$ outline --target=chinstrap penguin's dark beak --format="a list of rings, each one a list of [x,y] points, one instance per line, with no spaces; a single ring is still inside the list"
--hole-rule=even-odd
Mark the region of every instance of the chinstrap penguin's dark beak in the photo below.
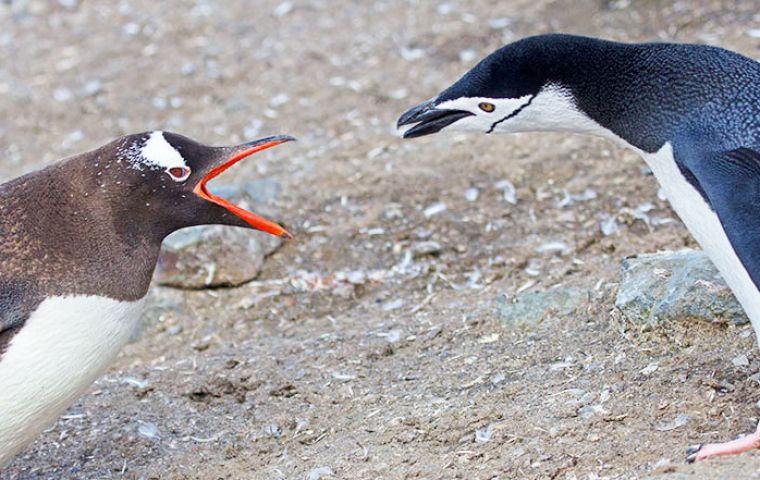
[[[403,132],[403,138],[414,138],[435,133],[441,130],[445,127],[463,118],[474,115],[470,112],[460,110],[436,109],[435,98],[422,103],[410,109],[401,115],[397,123],[397,128],[401,129],[403,126],[415,124],[415,125]]]
[[[284,135],[268,137],[246,143],[230,149],[231,155],[209,171],[194,188],[194,193],[206,200],[222,207],[243,220],[253,228],[281,237],[291,239],[292,235],[279,225],[233,204],[226,200],[211,193],[208,188],[207,183],[241,160],[255,153],[296,139],[290,136]]]

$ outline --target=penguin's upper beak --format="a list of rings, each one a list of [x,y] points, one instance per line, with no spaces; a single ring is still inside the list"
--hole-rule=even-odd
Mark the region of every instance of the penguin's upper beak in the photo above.
[[[399,119],[397,123],[397,128],[401,129],[402,126],[416,124],[403,132],[403,138],[414,138],[435,133],[441,130],[445,127],[463,118],[474,115],[473,113],[466,111],[460,110],[440,109],[436,108],[436,99],[431,99],[416,106],[406,111]]]
[[[208,190],[207,183],[239,161],[253,154],[286,142],[295,141],[291,136],[282,135],[263,138],[232,148],[232,155],[221,163],[210,170],[194,188],[194,192],[202,198],[226,209],[249,224],[254,228],[278,236],[292,239],[292,235],[279,225],[233,204],[226,200],[213,194]]]

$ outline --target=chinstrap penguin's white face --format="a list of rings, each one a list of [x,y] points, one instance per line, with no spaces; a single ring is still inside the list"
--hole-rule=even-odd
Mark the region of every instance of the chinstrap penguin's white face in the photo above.
[[[548,84],[535,93],[514,98],[464,97],[442,100],[437,97],[412,108],[401,116],[398,123],[401,135],[405,138],[413,138],[439,132],[512,133],[534,131],[571,131],[598,134],[604,134],[600,126],[577,108],[570,92],[558,85]]]

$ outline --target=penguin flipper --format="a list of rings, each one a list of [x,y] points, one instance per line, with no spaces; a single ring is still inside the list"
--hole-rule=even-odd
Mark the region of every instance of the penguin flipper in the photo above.
[[[35,302],[31,301],[31,297],[18,285],[5,284],[0,281],[0,356],[4,352],[9,343],[12,338],[24,324],[30,315],[33,309],[39,302]]]
[[[678,151],[676,161],[682,170],[686,170],[694,177],[688,180],[699,182],[695,186],[706,199],[717,215],[732,246],[756,287],[760,289],[760,152],[754,147],[741,147],[732,150],[713,152],[700,151],[688,148]]]

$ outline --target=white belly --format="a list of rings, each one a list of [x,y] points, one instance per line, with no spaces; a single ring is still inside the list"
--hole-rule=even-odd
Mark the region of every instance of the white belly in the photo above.
[[[755,286],[746,270],[735,253],[717,216],[710,208],[696,189],[687,182],[678,168],[673,157],[672,147],[668,142],[656,154],[641,154],[652,170],[662,187],[673,208],[716,266],[750,318],[756,333],[760,333],[760,293]]]
[[[143,301],[125,302],[95,296],[49,297],[32,314],[23,327],[12,339],[5,353],[0,358],[0,467],[6,463],[67,409],[109,365],[129,339],[140,318]]]

